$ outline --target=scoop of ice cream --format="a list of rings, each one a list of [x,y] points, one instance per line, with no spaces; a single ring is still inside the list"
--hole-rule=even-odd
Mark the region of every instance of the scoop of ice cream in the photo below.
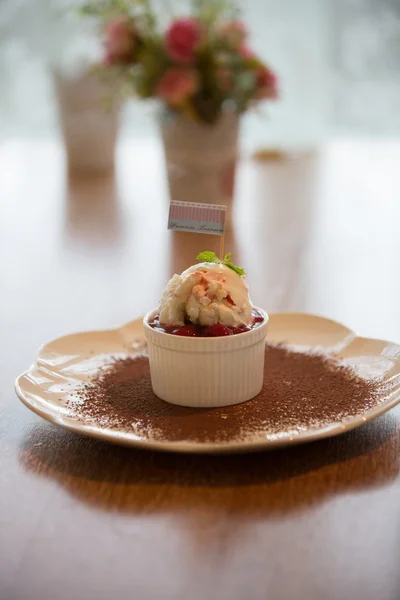
[[[227,326],[234,327],[252,324],[252,307],[245,278],[223,264],[201,263],[188,268],[181,275],[175,274],[167,285],[160,303],[160,323],[166,326],[183,326],[186,320],[204,326],[209,326],[220,323]]]

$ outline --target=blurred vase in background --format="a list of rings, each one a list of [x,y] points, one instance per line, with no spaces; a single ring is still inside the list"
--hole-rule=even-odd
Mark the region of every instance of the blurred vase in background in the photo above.
[[[68,167],[70,171],[81,172],[98,172],[112,169],[114,165],[114,157],[119,121],[119,110],[116,105],[106,109],[106,100],[111,91],[96,77],[86,73],[75,76],[54,72],[53,76],[55,93],[58,103],[59,121],[64,140]]]
[[[241,115],[266,100],[271,101],[278,98],[277,78],[274,72],[254,51],[249,44],[247,28],[239,18],[235,2],[215,0],[193,2],[181,15],[164,22],[165,8],[150,0],[142,0],[133,7],[122,8],[121,2],[111,0],[112,11],[102,8],[95,2],[89,2],[84,11],[89,16],[98,18],[101,26],[104,49],[99,73],[109,76],[116,75],[130,96],[156,100],[162,111],[161,129],[164,145],[171,199],[190,202],[227,203],[233,198],[238,144],[239,120]]]
[[[58,125],[65,146],[68,166],[73,171],[99,172],[113,168],[115,143],[118,129],[118,109],[106,110],[105,105],[114,95],[114,87],[105,85],[101,79],[89,74],[93,66],[99,62],[102,50],[96,24],[81,18],[78,8],[81,3],[76,0],[37,0],[33,2],[26,0],[4,0],[0,7],[0,23],[6,23],[9,34],[5,41],[9,55],[12,49],[20,62],[15,70],[15,85],[21,110],[23,123],[28,121],[27,114],[31,114],[38,119],[36,129],[42,135],[46,131],[39,119],[47,118],[51,133],[55,134]],[[44,90],[41,98],[35,97],[35,86]],[[26,94],[29,99],[24,105],[23,98]]]
[[[200,202],[210,202],[220,204],[228,204],[233,199],[236,165],[238,156],[239,116],[235,111],[224,110],[213,125],[197,121],[184,114],[174,113],[163,111],[160,117],[160,124],[164,148],[170,196],[173,200]]]

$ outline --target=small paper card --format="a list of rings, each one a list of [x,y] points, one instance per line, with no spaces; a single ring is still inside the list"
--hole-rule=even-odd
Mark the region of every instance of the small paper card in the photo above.
[[[225,219],[227,207],[222,205],[207,204],[176,201],[172,201],[170,205],[168,223],[168,229],[180,231],[187,231],[207,234],[224,235]]]

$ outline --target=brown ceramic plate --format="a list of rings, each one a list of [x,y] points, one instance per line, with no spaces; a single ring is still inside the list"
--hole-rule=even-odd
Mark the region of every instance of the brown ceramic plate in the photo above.
[[[264,431],[252,437],[251,432],[236,439],[223,439],[215,441],[165,438],[153,435],[149,429],[135,428],[131,430],[100,424],[76,415],[70,406],[77,396],[77,391],[85,383],[90,382],[101,366],[113,359],[134,356],[145,349],[145,344],[141,319],[129,323],[117,329],[73,334],[55,340],[45,345],[39,350],[35,364],[17,379],[15,386],[17,395],[28,408],[50,422],[77,433],[116,443],[157,450],[198,453],[211,452],[239,452],[280,447],[337,435],[375,418],[395,406],[400,400],[400,345],[384,341],[359,337],[349,329],[334,321],[313,315],[291,313],[271,314],[267,344],[283,343],[300,352],[320,352],[344,362],[365,378],[378,380],[388,389],[374,406],[368,405],[355,415],[332,419],[330,423],[314,421],[308,426],[286,428],[283,423],[281,431]],[[247,404],[224,408],[228,419],[230,410]]]

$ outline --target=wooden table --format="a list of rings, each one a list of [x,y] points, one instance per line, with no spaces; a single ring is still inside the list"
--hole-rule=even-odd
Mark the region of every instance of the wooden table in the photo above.
[[[339,438],[277,452],[225,457],[164,455],[116,447],[64,432],[31,413],[14,397],[13,379],[32,362],[37,347],[43,342],[75,330],[113,326],[137,317],[156,303],[168,276],[190,264],[200,249],[217,249],[218,238],[166,232],[167,198],[160,147],[151,140],[124,141],[119,148],[115,180],[110,176],[66,179],[61,148],[57,141],[14,139],[0,145],[0,600],[247,599],[396,600],[400,599],[400,410],[395,410],[374,422]],[[267,164],[243,160],[226,247],[247,270],[254,302],[269,309],[314,312],[338,319],[364,335],[400,341],[400,143],[336,141],[317,154]]]

